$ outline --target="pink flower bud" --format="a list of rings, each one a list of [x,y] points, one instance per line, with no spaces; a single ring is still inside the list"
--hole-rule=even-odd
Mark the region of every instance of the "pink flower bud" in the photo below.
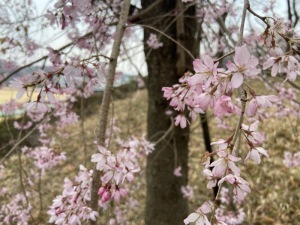
[[[105,190],[105,188],[104,187],[100,187],[98,191],[98,195],[101,196],[104,194]]]
[[[102,199],[102,203],[103,203],[107,202],[110,198],[111,196],[110,192],[106,190],[102,196],[101,201]]]

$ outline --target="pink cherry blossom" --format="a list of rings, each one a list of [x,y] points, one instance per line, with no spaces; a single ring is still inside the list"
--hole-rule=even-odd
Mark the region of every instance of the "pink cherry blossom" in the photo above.
[[[101,146],[98,146],[98,149],[100,153],[93,154],[91,158],[91,161],[97,163],[96,168],[98,170],[102,171],[104,169],[106,162],[106,157],[111,155],[110,151],[109,151],[105,148]]]
[[[218,176],[215,175],[215,173],[214,175],[212,171],[208,169],[204,169],[203,173],[206,177],[208,181],[207,186],[207,188],[211,189],[212,188],[216,186],[217,182]]]
[[[282,63],[286,66],[287,80],[294,81],[296,80],[297,76],[299,76],[300,74],[300,64],[298,60],[294,57],[290,55],[282,57]]]
[[[125,197],[127,195],[127,191],[125,189],[116,187],[113,192],[112,194],[112,198],[113,198],[115,202],[119,202],[120,200],[121,195],[123,197]]]
[[[50,109],[44,103],[40,102],[31,102],[29,103],[24,103],[23,106],[27,112],[29,116],[32,120],[36,122],[41,120],[48,111],[49,113]]]
[[[218,71],[217,67],[218,65],[218,63],[214,63],[213,59],[208,55],[204,55],[202,58],[202,60],[198,59],[194,60],[193,62],[193,66],[196,73],[195,75],[191,76],[188,80],[188,84],[191,85],[202,84],[202,83],[207,81],[208,80],[212,81],[211,80],[210,76],[216,76]]]
[[[32,125],[32,123],[33,122],[29,121],[28,122],[24,124],[20,124],[18,121],[14,121],[14,123],[13,124],[16,129],[23,130],[29,129]]]
[[[244,125],[246,124],[242,124],[241,128],[243,129],[247,137],[247,140],[251,142],[254,145],[258,145],[262,144],[265,139],[262,133],[258,131],[257,131],[259,123],[259,121],[254,121],[250,126]]]
[[[181,129],[182,128],[185,128],[187,125],[187,120],[185,116],[186,115],[180,114],[175,118],[175,124],[176,126],[180,124]]]
[[[256,114],[258,108],[260,108],[264,109],[270,107],[271,107],[275,104],[273,103],[278,103],[280,100],[277,96],[273,95],[263,95],[261,96],[253,96],[253,99],[251,99],[247,107],[246,106],[246,111],[247,115],[252,116]]]
[[[189,215],[184,221],[185,224],[189,224],[195,222],[196,222],[197,225],[211,225],[211,224],[208,219],[206,215],[208,213],[211,211],[211,204],[207,202],[205,202],[202,206],[198,208],[196,212]]]
[[[215,142],[212,142],[211,145],[217,145],[218,147],[218,151],[226,150],[229,146],[230,140],[227,140],[221,139]]]
[[[13,88],[18,89],[18,91],[16,97],[18,99],[19,99],[23,96],[27,89],[27,88],[24,87],[24,83],[18,78],[14,78],[14,80],[10,81],[9,87]]]
[[[191,199],[194,197],[194,192],[192,187],[188,185],[186,186],[181,186],[181,193],[182,193],[184,198]]]
[[[258,164],[260,164],[261,160],[260,158],[260,154],[262,154],[267,157],[269,157],[269,155],[268,155],[266,150],[264,148],[260,147],[253,147],[248,153],[245,159],[245,163],[248,159],[252,159],[254,161]]]
[[[245,198],[251,191],[251,190],[247,181],[236,175],[230,174],[228,174],[218,182],[218,185],[222,184],[225,181],[233,185],[233,193],[235,197],[237,202],[242,202]]]
[[[61,195],[57,196],[53,201],[53,203],[48,212],[50,216],[49,222],[57,224],[66,224],[75,225],[80,224],[85,221],[94,220],[94,222],[99,215],[98,212],[94,211],[90,208],[87,205],[90,200],[90,192],[91,188],[92,176],[93,171],[87,169],[81,165],[78,175],[75,178],[76,182],[73,182],[67,178],[65,178],[64,183],[64,189]]]
[[[146,42],[149,47],[153,49],[157,49],[163,46],[163,43],[158,41],[157,35],[152,33],[151,33],[149,38],[148,38],[147,42]]]
[[[217,153],[219,157],[217,160],[210,164],[210,167],[213,167],[212,173],[216,176],[218,177],[222,177],[226,172],[227,171],[231,170],[234,174],[239,175],[240,175],[240,170],[235,164],[235,162],[237,162],[241,160],[241,158],[239,158],[227,153],[226,151],[220,151]]]
[[[270,57],[263,65],[263,69],[265,70],[271,67],[272,67],[271,72],[271,76],[274,77],[279,73],[281,73],[283,70],[283,66],[281,62],[281,57]]]
[[[289,168],[298,167],[300,166],[300,151],[294,153],[286,151],[285,153],[284,151],[284,158],[283,162],[285,166]]]
[[[175,168],[173,174],[177,177],[181,177],[182,175],[181,170],[182,170],[181,166],[177,166],[179,167]]]
[[[259,74],[260,73],[260,69],[255,68],[258,64],[258,59],[250,55],[250,54],[245,43],[244,45],[240,47],[236,46],[235,48],[234,63],[233,63],[229,61],[226,65],[229,70],[232,74],[231,83],[232,88],[237,88],[241,86],[243,82],[244,78],[244,76],[253,77]]]
[[[216,102],[214,106],[214,113],[216,117],[222,118],[224,115],[229,116],[235,113],[239,113],[239,109],[232,103],[232,101],[231,97],[222,95]]]

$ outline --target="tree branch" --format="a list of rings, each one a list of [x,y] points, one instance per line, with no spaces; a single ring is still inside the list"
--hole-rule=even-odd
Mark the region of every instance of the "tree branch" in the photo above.
[[[113,87],[114,82],[118,56],[119,56],[120,48],[125,28],[125,25],[127,21],[130,4],[130,0],[124,0],[122,9],[121,13],[116,30],[115,36],[115,40],[113,44],[110,59],[108,71],[107,83],[104,92],[101,106],[99,116],[98,135],[97,139],[98,145],[105,146],[105,137],[107,125],[108,117]],[[91,193],[91,198],[90,207],[95,211],[97,211],[98,205],[98,188],[99,190],[101,180],[100,179],[101,172],[95,169],[93,175],[93,179]],[[96,221],[91,220],[90,225],[96,225]]]

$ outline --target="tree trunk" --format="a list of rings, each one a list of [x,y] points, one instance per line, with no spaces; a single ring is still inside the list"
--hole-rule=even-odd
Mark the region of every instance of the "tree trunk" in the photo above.
[[[189,128],[182,129],[179,127],[174,127],[164,140],[160,141],[155,147],[155,151],[147,157],[147,188],[146,211],[145,219],[146,225],[182,225],[184,220],[188,214],[188,204],[181,192],[181,187],[187,185]],[[185,61],[180,56],[180,47],[169,39],[156,33],[163,43],[163,47],[156,50],[151,50],[151,55],[146,59],[148,67],[148,120],[148,136],[149,140],[154,142],[161,138],[171,126],[171,118],[165,113],[169,106],[169,102],[163,98],[162,87],[171,86],[176,83],[178,83],[178,79],[183,75],[182,71],[182,67],[186,69],[188,65],[192,66],[192,58],[185,53]],[[147,24],[161,30],[193,52],[198,52],[198,43],[194,39],[194,35],[190,33],[195,31],[196,27],[194,22],[182,22],[187,29],[183,32],[178,30],[181,26],[173,19],[180,19],[178,7],[176,11],[176,1],[166,0],[159,4],[152,12],[156,12],[142,19],[147,19]],[[173,173],[176,166],[182,166],[182,177],[175,177]],[[144,36],[146,41],[151,33],[155,33],[153,30],[145,29]],[[143,0],[142,5],[144,9],[153,2],[153,0]],[[194,8],[190,8],[184,12],[194,14]],[[180,65],[180,61],[186,63],[186,65]],[[144,49],[148,48],[146,44]],[[185,45],[187,42],[189,46]],[[189,27],[186,27],[187,23]]]

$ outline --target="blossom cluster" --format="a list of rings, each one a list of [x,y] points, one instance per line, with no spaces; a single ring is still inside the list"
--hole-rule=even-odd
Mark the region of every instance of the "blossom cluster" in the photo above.
[[[228,69],[218,68],[219,63],[214,61],[211,57],[207,55],[203,56],[203,59],[197,59],[193,62],[195,73],[194,75],[188,72],[179,80],[180,84],[176,84],[171,87],[163,87],[164,97],[170,100],[170,105],[180,113],[175,119],[175,125],[179,125],[183,128],[188,124],[184,112],[188,108],[190,119],[195,120],[198,113],[204,113],[209,108],[213,109],[215,116],[221,118],[235,114],[239,115],[241,111],[237,105],[233,101],[232,96],[233,90],[241,87],[245,78],[252,78],[257,76],[261,71],[257,68],[258,64],[258,59],[250,55],[246,45],[239,47],[235,47],[234,62],[228,61],[226,65]],[[248,110],[252,113],[260,106],[267,107],[270,105],[262,104],[264,100],[258,101],[253,100],[252,107]],[[256,99],[260,96],[252,96]]]
[[[216,210],[216,216],[217,220],[218,220],[231,225],[237,225],[242,224],[244,220],[246,215],[244,209],[238,207],[241,207],[238,202],[235,202],[233,198],[233,200],[235,207],[236,208],[240,208],[236,210],[230,210],[230,205],[232,201],[230,197],[229,191],[227,188],[223,187],[222,186],[220,193],[220,200],[221,204],[220,205]]]
[[[44,172],[46,171],[44,170],[49,170],[55,166],[61,161],[65,160],[66,158],[65,153],[63,152],[57,152],[53,150],[53,149],[46,146],[42,146],[33,148],[29,148],[25,146],[22,148],[22,152],[29,158],[32,158],[36,167],[37,168]]]
[[[108,201],[112,198],[117,202],[119,202],[120,198],[126,196],[127,192],[125,189],[121,188],[122,184],[125,180],[132,182],[134,178],[134,174],[140,172],[140,168],[138,160],[138,156],[135,150],[135,144],[131,145],[123,146],[123,148],[115,154],[112,153],[108,150],[102,146],[98,146],[99,153],[93,154],[91,160],[92,162],[96,163],[96,169],[103,172],[104,175],[100,178],[102,183],[100,189],[99,187],[98,193],[101,197],[102,204]]]
[[[32,206],[28,203],[26,198],[24,194],[18,193],[12,196],[9,195],[5,189],[1,188],[0,190],[1,198],[8,198],[10,199],[6,203],[1,205],[0,208],[0,224],[3,225],[17,224],[22,225],[29,225],[28,221],[30,220],[30,214],[32,210]],[[28,193],[25,194],[28,195]]]
[[[217,156],[216,161],[210,163],[210,156],[205,165],[204,174],[208,180],[207,187],[212,188],[217,185],[220,189],[225,181],[232,186],[233,196],[235,202],[239,203],[243,202],[248,193],[251,191],[248,182],[241,177],[240,169],[236,165],[243,159],[237,156],[239,148],[236,144],[237,135],[242,134],[249,150],[244,160],[245,163],[250,159],[259,165],[262,155],[269,157],[268,153],[262,146],[264,139],[264,135],[258,131],[258,127],[259,121],[253,117],[257,115],[262,119],[264,115],[261,111],[273,106],[279,106],[282,98],[274,95],[258,95],[254,89],[245,81],[247,80],[259,77],[262,72],[260,68],[258,59],[250,54],[246,44],[235,47],[233,61],[228,60],[226,64],[226,68],[219,68],[219,61],[212,59],[209,55],[205,55],[200,59],[196,59],[193,63],[195,74],[190,72],[186,72],[183,77],[179,79],[179,83],[171,87],[163,87],[164,97],[170,101],[170,106],[180,113],[174,119],[175,125],[180,125],[181,128],[185,128],[189,122],[185,115],[186,109],[189,113],[189,116],[192,121],[196,119],[198,113],[205,113],[210,107],[213,111],[215,116],[221,120],[226,116],[237,115],[243,119],[245,115],[252,117],[252,123],[248,125],[241,123],[232,135],[227,140],[222,139],[211,144],[217,145],[217,150],[211,154]],[[284,56],[282,52],[274,43],[276,34],[284,38],[287,31],[281,20],[276,20],[273,26],[268,27],[264,33],[260,37],[269,49],[269,55],[277,54],[276,57],[269,57],[262,67],[265,70],[272,67],[271,75],[274,76],[278,73],[287,73],[287,80],[294,81],[299,74],[299,61],[294,57],[293,44],[290,47],[290,51]],[[212,211],[216,220],[223,224],[228,220],[221,220],[217,215],[214,204],[206,202],[194,213],[193,213],[184,221],[186,224],[194,222],[201,224],[212,224],[207,219],[206,214]],[[287,153],[285,163],[286,165],[291,166],[295,164],[292,155]],[[240,101],[236,101],[233,97],[236,88],[240,93]],[[176,169],[174,174],[179,174]]]
[[[84,166],[80,165],[80,170],[78,174],[75,178],[74,184],[69,178],[65,178],[64,183],[64,189],[61,195],[57,196],[53,201],[53,203],[50,207],[48,214],[51,216],[49,220],[50,223],[54,223],[60,225],[74,225],[81,224],[82,221],[96,220],[96,217],[98,217],[98,212],[94,211],[86,205],[90,200],[90,195],[92,179],[92,175],[93,171],[85,168]]]
[[[285,166],[289,168],[298,167],[300,166],[300,152],[295,152],[297,153],[288,152],[288,151],[284,153],[284,158],[283,162]]]
[[[279,19],[273,19],[273,24],[269,25],[261,35],[260,34],[259,40],[265,45],[269,48],[269,54],[270,56],[263,65],[263,69],[268,69],[272,67],[271,74],[274,78],[279,72],[287,75],[286,79],[291,81],[295,81],[300,74],[300,65],[299,60],[295,57],[298,53],[297,47],[300,43],[298,38],[293,38],[295,34],[294,30],[289,27],[288,23],[285,22],[283,18]],[[279,47],[277,43],[280,38],[285,40],[288,44],[288,50],[285,54],[283,48]]]

